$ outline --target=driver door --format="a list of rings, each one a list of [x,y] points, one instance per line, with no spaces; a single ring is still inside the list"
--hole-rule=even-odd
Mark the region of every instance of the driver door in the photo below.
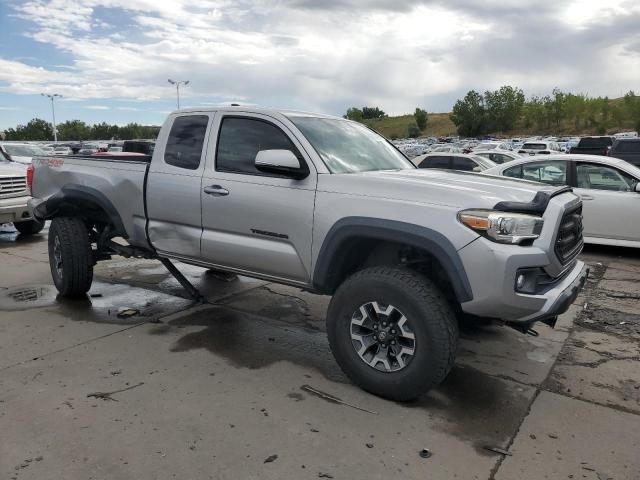
[[[310,284],[313,218],[317,176],[313,163],[300,153],[304,151],[287,126],[270,116],[258,114],[221,114],[216,118],[217,141],[210,142],[210,157],[216,160],[208,163],[203,174],[201,194],[202,212],[202,236],[201,245],[202,259],[207,263],[270,278],[284,279],[291,283]],[[255,157],[259,151],[284,149],[292,151],[301,163],[306,163],[310,173],[305,179],[297,180],[283,175],[260,172],[255,166]]]

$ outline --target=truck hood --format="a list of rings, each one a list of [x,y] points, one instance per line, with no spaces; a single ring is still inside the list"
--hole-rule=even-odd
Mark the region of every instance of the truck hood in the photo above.
[[[20,156],[12,155],[11,158],[12,161],[18,163],[28,165],[32,163],[32,157],[28,156]]]
[[[25,176],[26,174],[27,166],[22,164],[12,162],[10,163],[0,162],[0,176]]]
[[[332,191],[349,194],[389,198],[399,200],[444,205],[460,208],[479,208],[490,209],[500,202],[530,202],[538,191],[545,189],[545,185],[534,182],[482,174],[433,169],[411,169],[411,170],[366,172],[358,173],[322,175],[318,185],[319,190]]]

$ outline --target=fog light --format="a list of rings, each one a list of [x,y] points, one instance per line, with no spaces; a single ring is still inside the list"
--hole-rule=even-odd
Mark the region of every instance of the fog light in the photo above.
[[[521,290],[524,286],[526,279],[524,275],[523,274],[519,274],[517,278],[516,285],[517,290]]]

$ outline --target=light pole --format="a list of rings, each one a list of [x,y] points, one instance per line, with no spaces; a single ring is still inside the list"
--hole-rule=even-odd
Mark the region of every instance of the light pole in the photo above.
[[[175,81],[171,79],[167,79],[169,83],[176,86],[177,98],[177,107],[179,110],[180,106],[180,99],[179,88],[181,84],[186,86],[187,85],[188,85],[190,81],[189,80],[183,81]]]
[[[54,143],[57,143],[57,134],[55,118],[55,114],[54,101],[56,97],[61,98],[62,98],[62,95],[58,94],[49,94],[41,93],[42,96],[48,97],[51,101],[52,115],[53,123]]]

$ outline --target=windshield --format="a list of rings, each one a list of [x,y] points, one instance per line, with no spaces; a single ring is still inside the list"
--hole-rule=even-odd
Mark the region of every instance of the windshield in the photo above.
[[[480,144],[475,147],[475,150],[481,151],[484,150],[492,150],[496,148],[497,146],[496,144],[482,143],[484,144]]]
[[[547,148],[547,145],[543,143],[525,143],[522,147],[522,149],[535,150],[543,150]]]
[[[362,125],[344,120],[314,117],[291,116],[290,120],[296,125],[316,150],[332,173],[349,173],[380,170],[390,170],[411,169],[415,168],[412,163],[381,136]]]
[[[34,146],[24,145],[15,145],[5,144],[4,148],[10,156],[14,156],[31,157],[37,155],[42,155],[44,152],[39,148]]]
[[[475,155],[471,157],[480,165],[486,169],[492,168],[492,167],[496,166],[496,163],[488,159],[483,156]]]
[[[612,145],[613,142],[611,137],[585,137],[579,141],[580,148],[598,148]]]

